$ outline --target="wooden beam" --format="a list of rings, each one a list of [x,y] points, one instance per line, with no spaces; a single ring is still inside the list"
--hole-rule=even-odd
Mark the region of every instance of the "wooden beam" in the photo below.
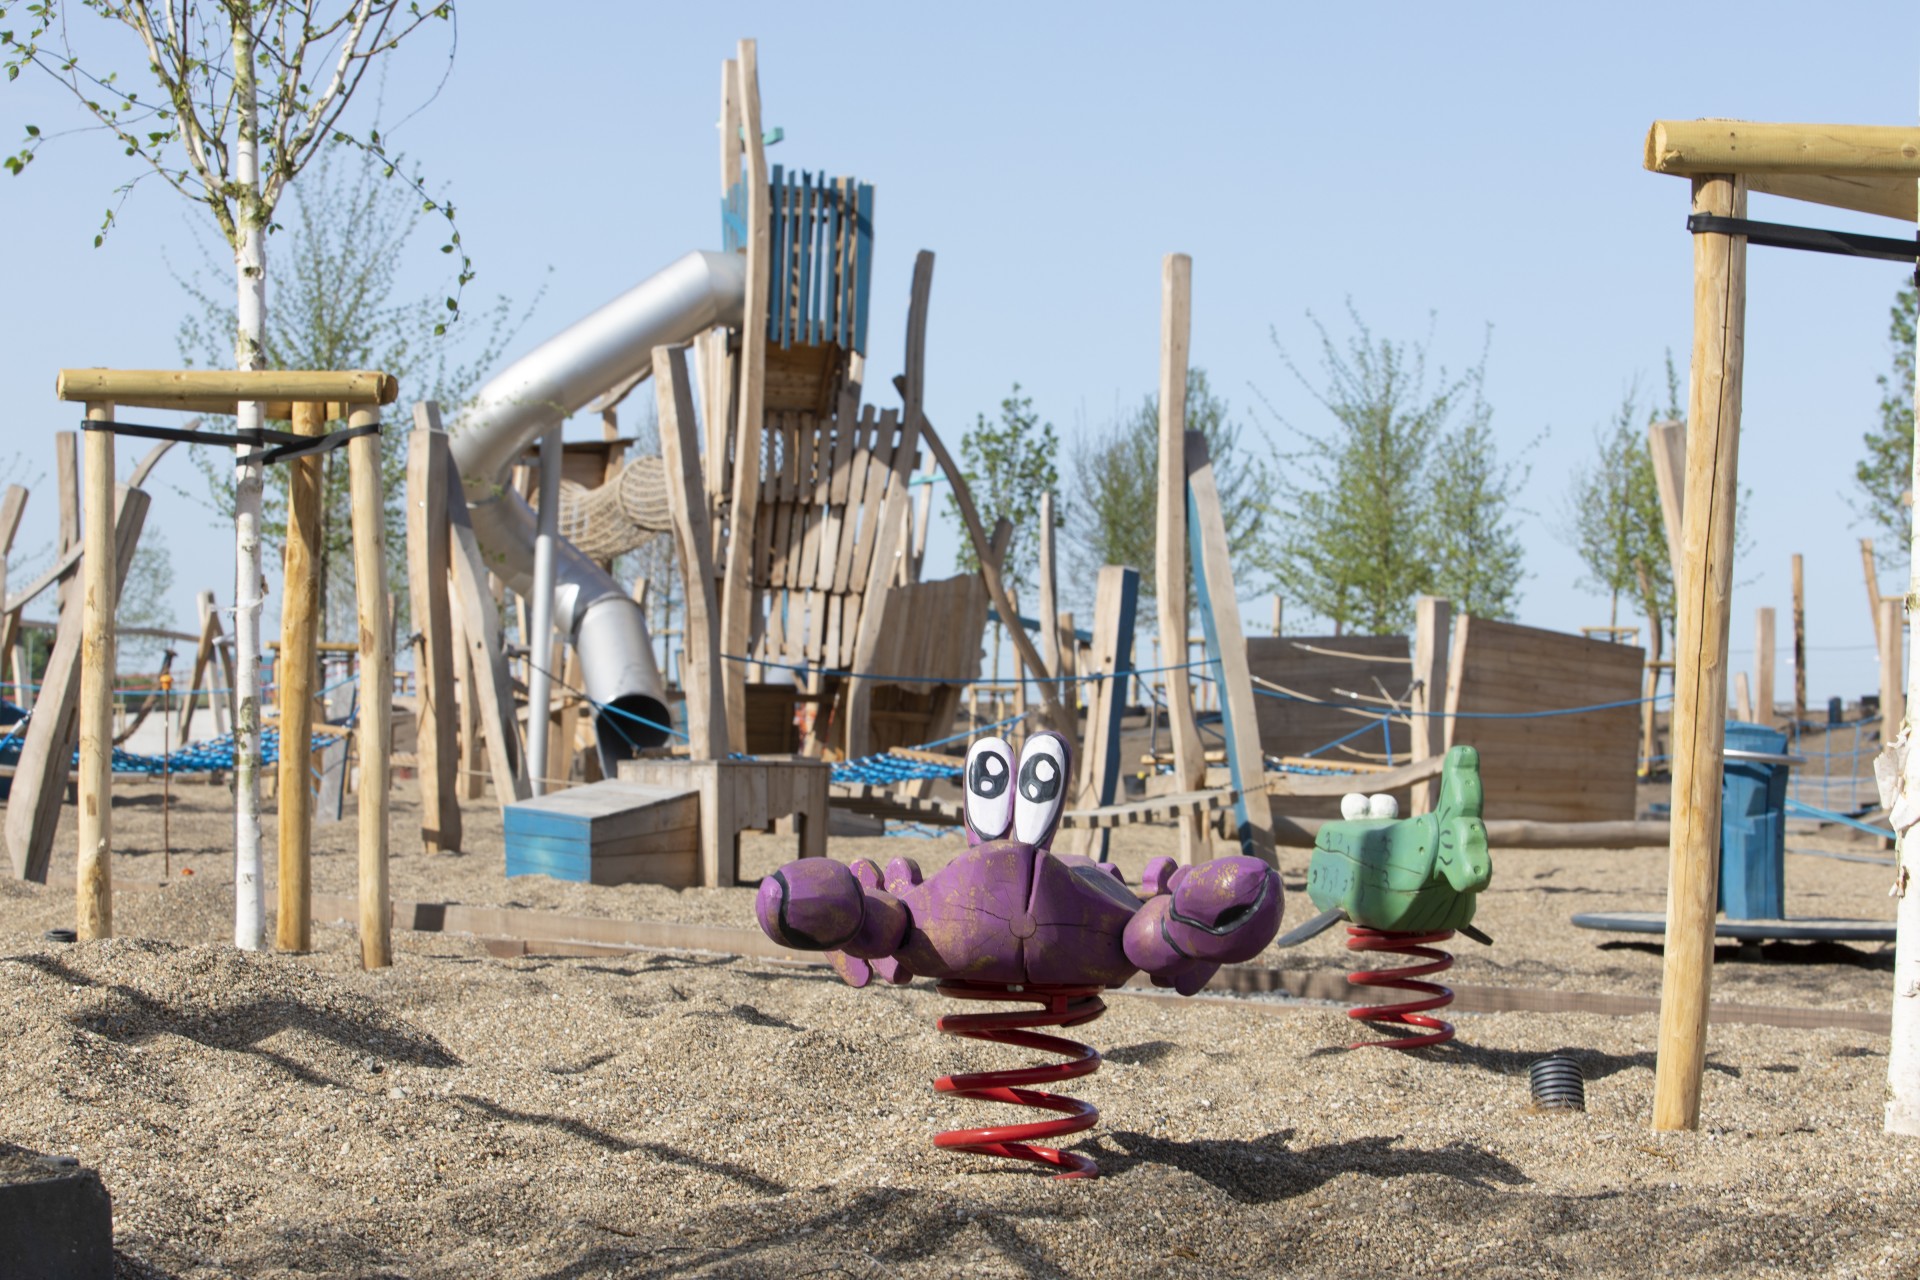
[[[1737,483],[1746,282],[1745,238],[1704,232],[1694,238],[1694,328],[1683,533],[1684,559],[1677,594],[1679,615],[1672,739],[1673,805],[1666,934],[1653,1124],[1656,1131],[1698,1128],[1716,908],[1729,618]],[[1737,176],[1707,176],[1694,180],[1693,212],[1742,218],[1746,210],[1745,185]]]
[[[1187,671],[1180,667],[1188,652],[1186,464],[1185,396],[1189,359],[1191,303],[1191,257],[1175,253],[1163,259],[1158,393],[1159,427],[1155,585],[1161,659],[1171,668],[1165,674],[1169,736],[1173,744],[1175,788],[1184,792],[1201,790],[1205,773]],[[1191,819],[1179,823],[1181,863],[1191,864],[1209,859],[1210,845],[1203,825]]]
[[[1905,634],[1904,601],[1897,597],[1885,597],[1880,602],[1879,678],[1880,698],[1880,729],[1883,743],[1892,744],[1898,736],[1905,714],[1903,663]]]
[[[1222,718],[1230,786],[1236,792],[1234,836],[1242,853],[1276,866],[1264,766],[1246,645],[1232,569],[1224,519],[1205,435],[1197,431],[1185,432],[1186,497],[1196,599]]]
[[[113,933],[111,869],[112,836],[110,811],[114,657],[114,615],[118,592],[114,538],[115,440],[110,430],[91,430],[84,433],[83,514],[83,568],[81,626],[76,895],[76,930],[81,941],[109,938]],[[115,407],[109,403],[89,403],[85,412],[89,422],[111,422]]]
[[[711,554],[711,538],[690,380],[683,348],[661,346],[652,351],[660,446],[669,506],[686,592],[682,684],[689,746],[694,760],[726,759],[732,748],[723,690],[718,609]]]
[[[1796,725],[1806,720],[1806,662],[1805,607],[1802,554],[1794,553],[1791,562],[1794,687],[1794,718]]]
[[[1417,763],[1445,755],[1447,738],[1446,688],[1450,665],[1451,605],[1448,600],[1423,594],[1416,600],[1416,626],[1413,665],[1414,690],[1411,702],[1413,716],[1410,731],[1411,758]],[[1438,800],[1438,777],[1412,786],[1409,809],[1413,815],[1431,812]]]
[[[467,695],[474,704],[494,786],[496,802],[502,806],[529,798],[530,788],[521,763],[524,757],[518,740],[511,678],[500,642],[500,625],[495,605],[487,586],[487,568],[473,531],[459,476],[451,471],[448,477],[448,509],[452,538],[450,546],[455,594],[469,663]]]
[[[22,742],[5,817],[5,833],[16,876],[45,884],[63,795],[79,727],[82,624],[82,593],[77,587],[68,596],[43,676],[40,694]],[[115,598],[123,584],[150,504],[144,490],[119,489],[112,562],[116,567]]]
[[[1649,424],[1649,446],[1660,503],[1672,582],[1677,586],[1681,579],[1684,533],[1684,480],[1686,468],[1686,423],[1678,421],[1662,421]]]
[[[414,406],[414,425],[408,452],[406,525],[409,599],[417,640],[415,662],[417,701],[417,776],[419,780],[422,848],[427,854],[460,850],[464,834],[459,806],[458,715],[455,705],[454,643],[450,601],[450,561],[447,498],[451,468],[448,435],[435,427],[437,416],[424,401]]]
[[[1756,722],[1771,728],[1776,726],[1774,695],[1775,679],[1775,611],[1772,607],[1762,607],[1757,610],[1756,627],[1755,675],[1754,689]]]
[[[62,369],[56,379],[56,398],[65,401],[110,403],[121,407],[186,408],[231,413],[238,402],[295,401],[360,405],[391,403],[398,395],[398,379],[379,371],[318,372],[314,371],[151,370]]]
[[[1681,176],[1753,174],[1747,189],[1914,222],[1916,212],[1915,179],[1920,176],[1920,128],[1897,126],[1772,123],[1725,120],[1654,121],[1647,136],[1643,164],[1650,171]]]
[[[1086,729],[1080,755],[1077,786],[1072,807],[1079,810],[1100,809],[1116,801],[1121,763],[1121,731],[1126,702],[1127,678],[1121,673],[1131,666],[1134,624],[1138,606],[1139,572],[1131,567],[1105,566],[1099,571],[1096,586],[1093,643],[1086,671],[1098,677],[1087,691]],[[1077,828],[1059,838],[1061,849],[1105,862],[1108,852],[1108,837],[1105,828]]]
[[[721,669],[728,741],[746,743],[745,694],[747,665],[723,655],[746,656],[752,640],[757,602],[751,581],[756,507],[760,489],[770,277],[770,216],[767,168],[763,146],[756,42],[742,39],[737,52],[737,96],[745,145],[747,212],[746,288],[736,402],[733,485],[720,620]]]
[[[393,659],[385,538],[385,497],[381,477],[380,436],[372,434],[355,437],[347,443],[355,590],[359,640],[359,694],[357,744],[360,770],[357,810],[359,936],[363,969],[381,968],[392,964],[390,927],[389,840]],[[381,419],[376,407],[356,407],[348,417],[349,429],[377,425]]]
[[[320,606],[318,557],[321,539],[321,456],[312,455],[287,462],[288,489],[280,649],[277,662],[277,710],[279,715],[276,944],[282,951],[303,952],[311,950],[311,916],[312,755],[311,748]],[[325,430],[325,404],[304,402],[294,405],[293,434],[318,438]]]

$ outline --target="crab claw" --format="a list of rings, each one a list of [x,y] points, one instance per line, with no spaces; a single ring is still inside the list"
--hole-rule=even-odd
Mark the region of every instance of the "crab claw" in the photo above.
[[[856,870],[825,858],[809,858],[789,863],[762,881],[755,901],[756,916],[764,932],[775,942],[800,950],[839,951],[863,960],[886,956],[898,946],[909,924],[907,908],[891,894],[878,887],[879,873],[869,862]]]
[[[1196,980],[1191,973],[1195,968],[1245,961],[1262,951],[1278,933],[1283,893],[1278,873],[1257,859],[1238,856],[1218,859],[1196,867],[1180,867],[1164,880],[1168,891],[1149,900],[1126,926],[1122,942],[1130,962],[1153,975],[1173,978],[1176,989]],[[1211,971],[1196,978],[1202,985]]]

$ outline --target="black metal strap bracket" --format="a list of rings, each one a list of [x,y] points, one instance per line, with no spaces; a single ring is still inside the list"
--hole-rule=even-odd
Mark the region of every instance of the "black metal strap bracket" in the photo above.
[[[1817,229],[1706,214],[1691,214],[1686,223],[1691,234],[1713,233],[1744,236],[1750,244],[1914,264],[1920,260],[1920,235],[1910,240],[1854,232]],[[1920,269],[1916,269],[1916,280],[1920,282]]]
[[[261,460],[265,463],[279,462],[339,448],[352,438],[381,434],[381,424],[377,422],[317,436],[310,436],[262,428],[234,433],[221,433],[107,420],[82,419],[82,431],[106,431],[113,434],[202,445],[245,446],[268,449]]]

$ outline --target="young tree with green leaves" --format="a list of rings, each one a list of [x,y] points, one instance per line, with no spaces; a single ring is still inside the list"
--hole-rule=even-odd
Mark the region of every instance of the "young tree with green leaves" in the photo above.
[[[206,210],[233,253],[236,287],[235,368],[263,369],[267,315],[266,241],[282,196],[320,149],[344,138],[379,152],[378,133],[357,141],[342,128],[345,111],[377,61],[430,21],[451,19],[451,3],[423,5],[413,0],[184,0],[159,7],[150,0],[77,0],[74,9],[129,40],[120,47],[77,48],[67,9],[55,0],[0,4],[0,60],[10,81],[35,68],[67,89],[81,111],[145,169],[116,190],[122,197],[149,176]],[[260,667],[262,450],[242,446],[235,456],[236,604],[235,623],[236,945],[249,950],[264,947],[264,907],[259,815],[261,678]],[[47,135],[31,124],[21,150],[4,161],[16,176],[26,170]],[[247,433],[264,427],[263,404],[240,405],[239,428]],[[456,232],[446,249],[460,258],[460,287],[472,276]],[[131,84],[143,67],[159,93],[145,100]],[[101,244],[119,211],[110,207],[94,243]],[[426,203],[451,221],[453,208],[430,199]]]
[[[1066,519],[1068,562],[1087,599],[1099,568],[1110,563],[1139,569],[1144,610],[1156,594],[1159,409],[1158,394],[1148,394],[1132,411],[1115,418],[1106,429],[1072,455],[1076,499]],[[1232,418],[1230,404],[1213,391],[1205,368],[1191,367],[1188,374],[1185,396],[1187,426],[1207,438],[1232,559],[1253,569],[1235,584],[1244,595],[1261,589],[1257,550],[1266,525],[1275,482],[1265,460],[1241,448],[1241,424]]]
[[[1280,420],[1302,443],[1282,454],[1274,517],[1280,533],[1272,569],[1288,596],[1344,633],[1393,634],[1411,627],[1417,594],[1445,589],[1495,616],[1510,616],[1518,600],[1522,557],[1510,514],[1512,498],[1526,471],[1501,462],[1483,395],[1485,356],[1463,375],[1428,377],[1427,341],[1399,342],[1376,336],[1349,304],[1352,333],[1340,344],[1315,317],[1321,348],[1320,381],[1311,380],[1281,347],[1282,361],[1332,421],[1316,433]]]
[[[1876,556],[1882,568],[1896,568],[1906,562],[1911,535],[1910,485],[1914,438],[1914,408],[1916,315],[1920,312],[1920,295],[1911,283],[1898,290],[1889,319],[1890,371],[1876,377],[1880,392],[1876,424],[1863,435],[1865,455],[1855,468],[1856,510],[1877,533]]]
[[[1647,431],[1654,416],[1642,412],[1636,387],[1626,391],[1609,427],[1595,432],[1593,460],[1573,470],[1563,509],[1564,535],[1578,553],[1587,575],[1582,584],[1610,599],[1609,626],[1618,626],[1621,596],[1638,602],[1643,612],[1664,622],[1673,619],[1673,587],[1668,546]]]
[[[364,152],[344,168],[334,154],[322,154],[292,193],[292,214],[277,236],[275,302],[262,339],[263,366],[270,369],[379,369],[397,376],[411,399],[437,399],[451,419],[488,372],[540,297],[515,315],[507,298],[498,296],[480,317],[483,327],[464,348],[445,327],[443,300],[435,293],[409,295],[402,290],[401,263],[425,213],[406,187],[383,180],[386,161]],[[321,455],[320,540],[316,552],[324,635],[345,637],[355,626],[349,484],[345,455],[337,451]],[[175,338],[184,366],[216,366],[224,362],[236,321],[231,299],[219,293],[215,257],[208,251],[196,271],[173,273],[192,305]],[[402,630],[407,628],[405,481],[409,430],[382,432],[381,457],[389,577]],[[232,518],[238,495],[224,452],[195,446],[191,456],[207,481],[203,489],[183,493]],[[264,478],[261,535],[275,560],[284,543],[288,470],[275,467]]]
[[[1033,585],[1038,563],[1039,539],[1031,533],[1038,522],[1042,496],[1058,488],[1058,473],[1054,461],[1059,447],[1053,424],[1042,421],[1016,381],[1008,397],[1001,400],[998,420],[990,420],[982,413],[961,442],[962,473],[983,520],[991,522],[1004,518],[1012,522],[1015,531],[1007,562],[1000,569],[1009,589],[1022,590]],[[977,572],[981,564],[970,539],[961,539],[958,558],[962,571]],[[950,493],[947,508],[957,522],[960,518],[958,504]]]

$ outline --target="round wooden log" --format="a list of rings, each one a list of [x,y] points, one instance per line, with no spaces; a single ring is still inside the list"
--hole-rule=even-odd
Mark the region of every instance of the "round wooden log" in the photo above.
[[[114,623],[116,591],[115,447],[112,433],[105,431],[84,432],[82,546],[82,622],[76,885],[77,936],[82,941],[112,937],[111,834],[110,813]],[[90,421],[111,421],[112,403],[89,404],[86,415]]]
[[[287,529],[284,564],[284,589],[279,656],[276,668],[279,714],[277,892],[276,944],[281,950],[303,952],[311,948],[310,916],[312,799],[311,780],[314,682],[319,628],[319,565],[322,458],[316,455],[289,460]],[[296,403],[292,421],[294,434],[317,437],[324,429],[324,404]]]
[[[62,400],[107,403],[123,407],[192,408],[201,411],[229,411],[240,401],[269,403],[283,401],[374,405],[392,403],[398,394],[398,379],[380,371],[283,371],[62,369],[56,379],[56,398]]]
[[[365,435],[348,441],[353,553],[360,650],[359,747],[360,784],[357,797],[359,926],[363,968],[378,968],[392,964],[388,844],[393,662],[384,529],[384,492],[381,479],[379,435]],[[378,410],[360,407],[349,416],[350,428],[379,422]]]

